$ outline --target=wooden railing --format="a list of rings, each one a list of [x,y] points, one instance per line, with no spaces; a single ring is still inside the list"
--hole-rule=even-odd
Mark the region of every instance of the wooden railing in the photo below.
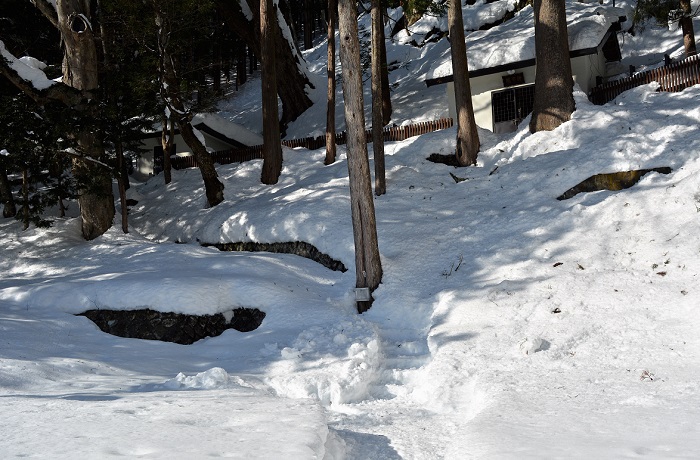
[[[677,92],[689,87],[700,83],[700,57],[696,55],[687,58],[681,61],[648,71],[640,73],[630,77],[605,83],[597,86],[592,89],[589,95],[589,100],[595,104],[602,105],[612,100],[625,91],[654,81],[659,83],[659,91],[672,92]]]
[[[430,121],[404,126],[384,127],[384,141],[388,142],[404,140],[408,138],[452,127],[454,122],[450,117],[437,120]],[[262,145],[218,151],[211,154],[215,163],[226,164],[248,161],[255,159],[262,159]],[[325,136],[321,136],[281,141],[283,145],[292,148],[302,147],[311,150],[319,149],[325,146]],[[171,164],[174,169],[181,169],[197,167],[197,163],[194,156],[172,157]],[[346,132],[336,133],[336,145],[344,145],[347,141]],[[371,129],[366,131],[367,142],[371,144],[372,138]]]

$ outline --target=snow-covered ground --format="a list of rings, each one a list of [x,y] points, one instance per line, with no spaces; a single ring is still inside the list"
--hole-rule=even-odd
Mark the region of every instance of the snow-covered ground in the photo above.
[[[57,219],[52,229],[23,231],[15,220],[0,219],[0,379],[0,458],[198,458],[211,457],[303,459],[564,458],[700,458],[700,279],[700,86],[674,94],[657,93],[648,85],[629,92],[603,107],[593,106],[578,92],[573,119],[554,131],[530,135],[526,126],[506,137],[482,131],[478,167],[458,169],[425,161],[430,153],[451,154],[456,131],[450,129],[386,145],[388,193],[375,201],[384,277],[371,310],[359,316],[354,310],[354,255],[344,146],[337,164],[323,166],[324,151],[286,150],[282,177],[276,186],[260,185],[260,161],[218,167],[227,201],[207,210],[198,170],[175,171],[173,183],[164,187],[161,176],[131,187],[130,234],[122,234],[118,225],[93,242],[83,242],[76,219]],[[268,313],[260,328],[247,334],[231,330],[188,346],[110,336],[76,313],[96,308],[157,310],[201,314],[222,312],[238,307],[256,307]],[[446,112],[444,89],[426,88],[421,80],[443,43],[427,44],[419,50],[397,42],[388,51],[404,64],[392,74],[395,123],[439,117]],[[199,242],[306,241],[350,268],[343,274],[294,255],[220,252]],[[672,168],[671,174],[650,173],[629,190],[580,194],[563,202],[555,197],[593,174],[663,166]],[[254,80],[221,113],[244,125],[257,126]],[[638,59],[644,46],[681,45],[679,30],[650,29],[647,45],[637,35],[624,57]],[[319,104],[290,127],[290,136],[324,129],[324,104]],[[323,44],[306,54],[321,83]],[[456,183],[449,173],[468,180]]]

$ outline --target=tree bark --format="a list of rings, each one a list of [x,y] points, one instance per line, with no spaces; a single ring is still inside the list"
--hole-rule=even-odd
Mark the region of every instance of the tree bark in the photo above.
[[[326,140],[326,155],[324,163],[326,165],[334,163],[336,158],[336,135],[335,118],[336,96],[335,61],[335,30],[337,19],[337,0],[328,0],[328,12],[327,31],[328,35],[327,54],[327,78],[328,82],[327,95],[327,117]]]
[[[0,198],[2,199],[3,207],[3,217],[7,218],[15,216],[17,211],[12,193],[11,186],[7,173],[4,167],[0,167]]]
[[[476,164],[480,144],[474,116],[469,77],[467,56],[461,5],[460,0],[449,0],[448,17],[448,22],[454,80],[454,87],[457,118],[456,159],[461,166],[468,166]]]
[[[27,230],[29,227],[30,212],[29,205],[29,185],[28,170],[25,165],[22,170],[22,212],[23,230]]]
[[[63,68],[63,83],[82,92],[98,89],[98,75],[97,50],[90,20],[92,16],[85,2],[77,0],[57,0],[56,7],[59,29],[61,33],[64,51]],[[105,168],[98,167],[92,161],[73,157],[73,172],[80,186],[78,194],[82,224],[82,234],[85,239],[91,240],[105,233],[112,225],[115,211],[111,176]],[[93,128],[85,125],[76,136],[78,147],[82,155],[101,162],[105,156],[104,148],[101,140]],[[95,120],[99,117],[93,104],[90,111]]]
[[[386,62],[382,60],[381,46],[383,42],[383,25],[380,0],[372,0],[371,5],[371,57],[372,73],[371,78],[372,100],[372,134],[375,170],[375,195],[380,196],[386,193],[385,167],[383,131],[384,120],[383,113],[384,89],[382,83],[382,76],[383,72],[386,68]]]
[[[260,0],[261,59],[262,100],[263,118],[263,163],[261,177],[262,183],[270,185],[278,182],[282,167],[282,155],[278,113],[278,102],[276,86],[276,75],[275,54],[274,49],[276,28],[276,8],[271,0]]]
[[[352,0],[339,0],[339,11],[340,53],[342,67],[343,81],[342,85],[345,103],[345,115],[348,135],[347,150],[351,207],[355,248],[356,276],[356,288],[369,288],[370,292],[377,288],[382,279],[382,270],[378,246],[375,211],[373,199],[366,141],[363,99],[363,93],[356,11],[356,3]],[[372,302],[358,302],[358,312],[366,311]]]
[[[303,0],[303,5],[304,11],[303,15],[304,19],[304,48],[307,50],[313,48],[312,37],[312,18],[313,18],[311,9],[310,0]]]
[[[126,194],[128,178],[124,173],[125,170],[124,165],[124,154],[122,142],[117,140],[115,147],[117,159],[118,175],[118,185],[121,209],[121,221],[123,233],[129,233],[128,226],[128,210]]]
[[[162,118],[161,145],[163,152],[163,164],[164,182],[166,185],[172,182],[172,174],[171,155],[173,154],[172,150],[174,139],[174,124],[170,117],[163,114]]]
[[[680,0],[680,5],[683,15],[679,21],[680,27],[681,25],[684,41],[684,46],[686,57],[688,57],[697,54],[692,16],[692,8],[690,0]]]
[[[278,70],[276,78],[278,94],[282,103],[282,114],[280,122],[282,127],[286,127],[289,123],[295,120],[305,111],[314,104],[306,93],[307,88],[314,88],[302,70],[306,65],[295,43],[291,43],[283,36],[275,17],[275,44],[274,48],[276,64]],[[259,21],[249,21],[241,10],[240,3],[223,0],[219,0],[217,4],[226,23],[233,33],[245,41],[249,48],[261,59],[262,54]],[[260,10],[260,0],[248,0],[247,3],[252,11],[256,12]]]
[[[566,21],[565,0],[534,0],[536,60],[537,64],[535,84],[535,96],[530,127],[532,133],[544,130],[552,130],[569,120],[575,108],[575,103],[573,97],[573,81],[569,51],[568,34]]]
[[[382,96],[382,114],[383,112],[382,126],[386,126],[391,121],[392,107],[388,73],[388,68],[385,36],[384,32],[383,9],[380,8],[381,18],[380,17],[379,36],[378,42],[380,49],[381,76]]]

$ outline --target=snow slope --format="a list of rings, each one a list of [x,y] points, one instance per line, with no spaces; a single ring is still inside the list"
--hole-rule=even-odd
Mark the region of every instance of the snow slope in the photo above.
[[[175,171],[173,183],[165,187],[158,176],[131,188],[130,234],[122,234],[118,225],[93,242],[82,241],[76,219],[58,219],[52,229],[23,231],[14,220],[0,219],[0,418],[4,421],[0,447],[2,458],[201,458],[209,456],[298,459],[557,458],[696,458],[700,456],[700,323],[698,281],[700,270],[700,159],[700,86],[675,94],[657,93],[648,85],[629,92],[603,107],[593,106],[578,92],[573,119],[554,131],[530,135],[525,124],[514,134],[500,137],[480,130],[482,146],[477,167],[456,169],[424,160],[429,153],[451,154],[456,131],[450,129],[386,145],[388,194],[376,199],[379,244],[385,275],[371,310],[358,316],[353,306],[354,260],[344,146],[335,165],[323,166],[324,151],[286,150],[283,175],[275,187],[259,184],[261,161],[218,167],[227,201],[207,210],[198,170]],[[189,346],[114,337],[100,332],[87,318],[73,315],[90,308],[146,309],[202,314],[242,307],[257,307],[268,313],[260,328],[247,334],[232,330]],[[436,43],[415,51],[421,56],[393,73],[398,115],[415,120],[441,111],[444,100],[409,80],[428,65]],[[198,242],[304,240],[347,265],[347,273],[336,272],[298,256],[262,253],[221,253]],[[669,175],[650,173],[629,190],[580,194],[562,202],[555,197],[593,174],[662,166],[673,168]],[[289,130],[323,129],[323,110],[319,108]],[[256,124],[254,114],[243,125]],[[450,173],[467,180],[456,183]]]

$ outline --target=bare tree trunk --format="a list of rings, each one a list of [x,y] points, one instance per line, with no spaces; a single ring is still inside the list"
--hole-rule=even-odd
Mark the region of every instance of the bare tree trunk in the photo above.
[[[311,9],[310,0],[304,0],[303,2],[304,14],[303,12],[304,22],[304,48],[307,50],[313,48],[312,37],[312,13]]]
[[[468,70],[468,65],[461,5],[461,0],[449,0],[448,19],[449,34],[451,47],[451,56],[453,69],[455,98],[457,117],[456,159],[459,164],[463,166],[475,165],[480,145],[474,116]]]
[[[162,119],[161,144],[163,153],[163,161],[164,183],[167,184],[171,183],[172,179],[172,171],[171,158],[174,139],[174,128],[172,119],[164,114],[163,114]]]
[[[124,170],[124,154],[122,142],[119,139],[115,144],[118,167],[118,186],[120,198],[121,212],[121,221],[123,233],[129,233],[128,228],[128,209],[126,195],[126,183],[129,179],[125,177]]]
[[[328,165],[334,163],[336,158],[336,135],[335,118],[336,96],[335,61],[335,30],[337,19],[337,0],[328,0],[328,14],[327,29],[328,33],[327,56],[328,56],[327,73],[328,86],[327,93],[327,117],[326,140],[326,155],[324,164]]]
[[[575,108],[575,103],[573,97],[573,81],[569,51],[568,34],[566,21],[565,0],[534,0],[536,58],[537,64],[535,84],[535,96],[530,127],[532,133],[544,130],[552,130],[569,120]]]
[[[27,230],[29,227],[29,219],[30,215],[29,204],[29,197],[28,170],[25,165],[22,170],[22,210],[23,230]]]
[[[386,193],[385,166],[383,131],[383,89],[382,80],[383,68],[386,69],[386,62],[382,60],[381,46],[383,42],[383,25],[380,0],[372,0],[371,9],[371,22],[372,38],[371,57],[372,73],[371,77],[372,97],[372,132],[375,172],[375,195],[380,196]]]
[[[278,113],[278,102],[276,86],[276,66],[274,49],[276,28],[276,8],[271,0],[260,0],[261,59],[262,100],[263,116],[263,135],[264,139],[263,150],[263,163],[261,177],[262,183],[270,185],[278,182],[282,167],[282,155]]]
[[[64,51],[63,68],[63,83],[81,91],[90,91],[98,88],[97,53],[90,17],[89,3],[78,0],[57,0],[56,7],[59,28],[62,38]],[[107,170],[88,160],[73,157],[73,172],[80,185],[78,202],[80,206],[83,237],[88,240],[94,239],[107,231],[112,225],[115,211],[111,177]],[[84,127],[76,136],[80,155],[102,162],[105,154],[101,139],[91,127]]]
[[[17,211],[12,193],[11,186],[7,173],[4,167],[0,167],[0,198],[2,199],[3,207],[3,217],[7,218],[15,216]]]
[[[391,120],[392,108],[391,98],[388,74],[388,68],[385,36],[384,32],[383,9],[380,8],[381,17],[380,20],[379,32],[380,36],[378,40],[380,52],[381,74],[382,98],[382,113],[383,115],[382,126],[386,126]]]
[[[680,5],[683,15],[679,21],[682,30],[684,41],[684,46],[686,57],[688,57],[697,54],[695,39],[694,34],[694,29],[692,15],[692,9],[690,0],[680,0]]]
[[[356,288],[369,288],[370,292],[377,288],[382,279],[382,269],[378,246],[375,211],[373,199],[366,141],[362,82],[356,9],[356,3],[352,0],[339,0],[339,11],[340,53],[342,66],[344,99],[348,139],[347,144],[351,207],[355,248],[356,276]],[[357,302],[358,312],[364,312],[371,306],[371,302]]]
[[[243,43],[238,42],[238,46],[236,70],[236,82],[237,86],[244,84],[247,80],[247,68],[246,64],[247,46]]]

